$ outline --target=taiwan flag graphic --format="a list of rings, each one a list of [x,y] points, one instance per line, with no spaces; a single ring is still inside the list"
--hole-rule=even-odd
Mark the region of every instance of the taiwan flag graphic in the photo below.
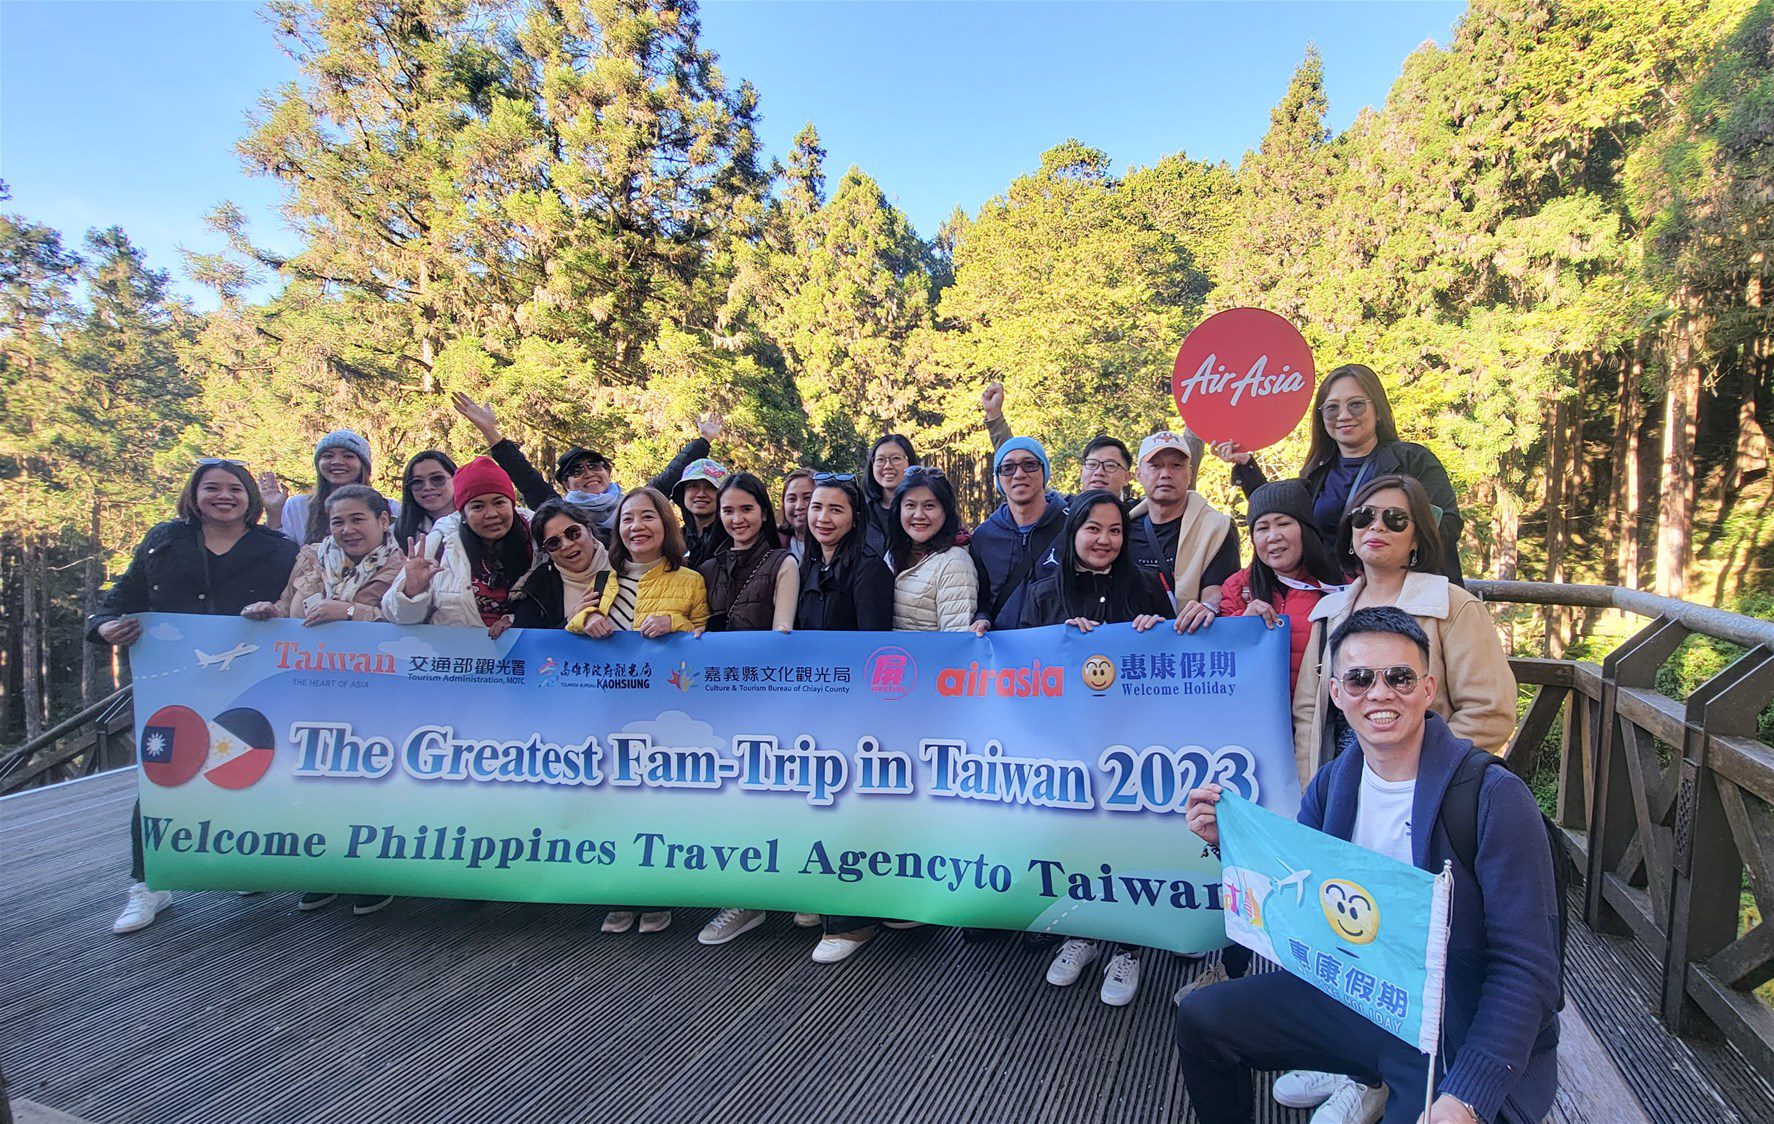
[[[204,766],[210,754],[209,726],[197,713],[184,706],[170,705],[156,711],[143,727],[139,749],[139,757],[143,771],[149,781],[161,787],[175,787],[190,781]]]
[[[236,790],[249,787],[265,776],[274,758],[275,741],[270,724],[263,714],[250,708],[236,708],[224,712],[208,724],[209,749],[203,771],[206,778],[220,787]]]

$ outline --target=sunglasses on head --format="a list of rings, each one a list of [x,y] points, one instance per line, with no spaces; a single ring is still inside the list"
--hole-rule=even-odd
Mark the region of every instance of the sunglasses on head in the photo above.
[[[922,477],[933,479],[946,479],[945,473],[939,468],[922,465],[912,465],[906,471],[905,478]]]
[[[1401,694],[1410,693],[1420,676],[1414,669],[1406,665],[1396,665],[1382,669],[1363,667],[1349,668],[1340,674],[1339,679],[1345,688],[1353,692],[1364,693],[1372,688],[1377,678],[1381,678],[1390,689]]]
[[[581,541],[585,536],[585,530],[581,525],[573,524],[566,527],[560,535],[550,536],[542,541],[542,547],[545,552],[552,554],[562,549],[565,545]]]
[[[1407,510],[1394,507],[1377,508],[1370,505],[1363,505],[1352,510],[1349,515],[1352,528],[1359,530],[1367,528],[1378,518],[1386,530],[1396,533],[1406,531],[1411,525],[1411,517]]]
[[[856,481],[856,475],[852,473],[821,472],[814,475],[813,480],[816,485],[831,484],[836,483],[841,484]]]
[[[211,457],[204,457],[197,460],[198,467],[211,467],[219,465],[229,465],[244,468],[246,463],[231,458]]]

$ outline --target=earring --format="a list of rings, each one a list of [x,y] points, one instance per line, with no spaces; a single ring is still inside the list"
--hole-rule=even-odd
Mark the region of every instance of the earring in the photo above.
[[[1409,557],[1408,565],[1414,568],[1417,563],[1418,557],[1417,548],[1413,547]]]

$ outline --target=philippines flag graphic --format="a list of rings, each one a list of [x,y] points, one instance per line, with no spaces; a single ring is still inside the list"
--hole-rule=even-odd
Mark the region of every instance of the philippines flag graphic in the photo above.
[[[258,711],[247,708],[236,708],[224,712],[208,724],[209,750],[203,776],[220,787],[237,790],[251,786],[266,774],[274,757],[275,740],[268,720]]]
[[[172,705],[159,709],[144,723],[139,748],[139,757],[143,771],[149,781],[162,787],[175,787],[190,781],[202,768],[209,755],[210,745],[208,726],[197,713],[183,706]]]

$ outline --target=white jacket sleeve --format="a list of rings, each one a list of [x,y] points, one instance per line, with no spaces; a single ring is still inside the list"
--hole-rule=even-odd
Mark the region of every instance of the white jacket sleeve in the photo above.
[[[967,631],[970,626],[977,607],[978,577],[971,557],[964,548],[950,548],[939,561],[942,568],[935,576],[934,590],[938,630],[946,632]]]

